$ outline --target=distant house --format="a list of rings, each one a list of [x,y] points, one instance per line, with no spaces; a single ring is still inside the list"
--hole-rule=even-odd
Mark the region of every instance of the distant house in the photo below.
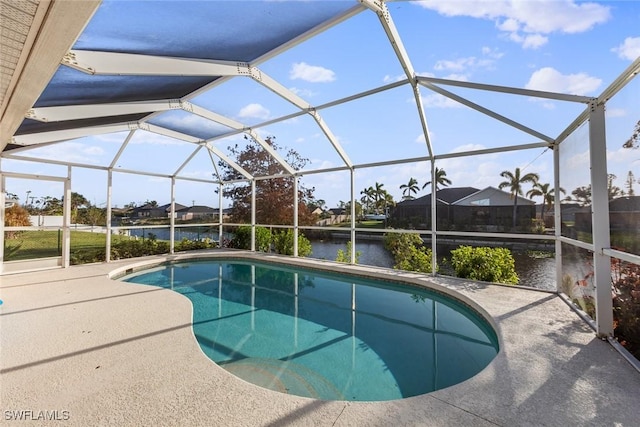
[[[500,226],[510,227],[512,223],[513,207],[514,202],[509,193],[490,186],[480,190],[473,187],[458,187],[441,189],[436,192],[436,207],[437,227],[443,230],[476,228],[480,227],[485,230]],[[413,225],[427,228],[431,226],[432,194],[415,199],[403,201],[398,203],[393,211],[392,218],[397,221],[408,222]],[[535,219],[535,202],[518,196],[517,205],[517,223],[520,225]]]
[[[139,207],[133,208],[131,213],[131,217],[136,218],[164,218],[169,217],[171,210],[171,204],[167,204],[160,206],[155,206],[151,204],[146,204]],[[175,207],[176,212],[181,209],[187,207],[176,202]]]
[[[638,233],[640,228],[640,196],[628,196],[614,199],[609,202],[609,215],[610,229],[616,231],[622,231]],[[590,232],[592,228],[591,206],[582,207],[580,211],[574,213],[575,223],[575,227],[577,230]],[[564,221],[565,211],[564,204],[562,205],[563,219]]]
[[[609,204],[610,226],[611,230],[630,231],[634,233],[639,233],[640,229],[640,196],[628,196],[612,200]]]
[[[198,219],[208,218],[212,219],[218,215],[220,209],[215,209],[207,206],[201,205],[195,205],[193,206],[185,207],[181,209],[176,211],[176,219],[185,221],[189,220]]]
[[[19,199],[16,197],[14,197],[7,195],[5,197],[5,209],[6,209],[19,204]]]
[[[350,217],[346,209],[342,208],[331,208],[326,211],[330,215],[326,218],[323,218],[317,221],[315,225],[322,226],[327,226],[341,223],[349,219]]]

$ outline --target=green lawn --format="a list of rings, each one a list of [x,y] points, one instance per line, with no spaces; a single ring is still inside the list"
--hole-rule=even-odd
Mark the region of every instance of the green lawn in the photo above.
[[[61,231],[55,230],[45,230],[43,231],[25,231],[16,233],[12,238],[5,237],[5,260],[8,261],[61,256],[62,235]],[[106,244],[106,235],[102,233],[95,233],[79,231],[71,231],[71,251],[86,249],[98,249],[105,248]],[[112,243],[131,239],[127,236],[112,235]]]

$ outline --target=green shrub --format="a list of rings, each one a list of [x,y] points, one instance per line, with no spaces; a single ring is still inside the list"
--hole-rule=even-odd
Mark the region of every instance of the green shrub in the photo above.
[[[338,249],[336,259],[337,262],[350,263],[351,261],[352,242],[348,241],[346,245],[346,250]],[[361,254],[360,250],[355,252],[355,264],[359,263],[359,258]]]
[[[503,248],[461,246],[451,252],[451,263],[455,271],[456,276],[476,280],[500,283],[517,284],[519,279],[515,271],[515,261],[509,249]]]
[[[270,230],[264,227],[257,226],[255,232],[256,246],[256,250],[264,252],[270,252],[272,240],[272,234]]]
[[[288,229],[284,231],[278,232],[273,234],[273,244],[276,253],[286,255],[293,255],[293,249],[294,235],[293,230]],[[312,253],[311,242],[301,233],[298,234],[298,256],[305,257]]]
[[[184,238],[180,241],[175,243],[174,249],[179,252],[184,251],[204,249],[213,248],[217,247],[216,242],[208,238],[201,240],[192,240]]]
[[[394,256],[394,268],[409,271],[414,271],[428,273],[432,273],[432,252],[430,248],[426,248],[420,235],[413,233],[387,233],[384,237],[384,247]],[[436,272],[438,267],[436,265]]]
[[[244,249],[249,250],[251,247],[251,226],[245,225],[247,226],[241,226],[236,229],[234,236],[230,244],[231,247],[239,249]],[[272,236],[270,230],[264,227],[257,226],[255,231],[256,245],[255,247],[257,251],[268,252],[270,251]]]

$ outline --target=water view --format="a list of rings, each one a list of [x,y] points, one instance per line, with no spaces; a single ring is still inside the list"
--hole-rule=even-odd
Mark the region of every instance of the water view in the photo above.
[[[548,253],[537,251],[529,251],[525,249],[512,251],[515,262],[516,271],[520,279],[519,284],[525,286],[548,290],[556,290],[555,265],[555,258]],[[361,240],[356,243],[356,250],[360,252],[359,264],[390,268],[393,268],[394,263],[392,255],[385,249],[382,241],[376,240]],[[335,260],[339,249],[346,250],[346,240],[324,240],[322,241],[312,241],[312,251],[311,258]],[[177,228],[175,240],[178,241],[184,238],[191,240],[199,240],[207,238],[218,241],[219,237],[218,233],[210,233],[203,230],[195,231],[191,228],[187,229]],[[440,274],[454,276],[453,271],[445,261],[451,250],[455,249],[458,245],[438,245],[438,261]],[[160,228],[156,229],[130,229],[131,236],[147,237],[151,234],[160,240],[169,240],[169,228]],[[224,236],[229,239],[233,236],[229,234]]]

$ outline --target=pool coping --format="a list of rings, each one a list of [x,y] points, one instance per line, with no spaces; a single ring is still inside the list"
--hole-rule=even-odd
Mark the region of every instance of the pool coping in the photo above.
[[[329,261],[292,259],[275,255],[221,250],[119,261],[1,277],[0,284],[0,319],[3,332],[0,336],[1,411],[6,422],[6,411],[69,411],[70,417],[63,425],[263,425],[491,425],[633,425],[640,417],[637,401],[640,376],[609,343],[601,340],[556,294],[416,273],[396,272],[374,267],[344,265]],[[191,302],[171,290],[132,289],[133,285],[111,279],[112,271],[192,257],[208,257],[219,252],[222,257],[247,257],[267,261],[311,265],[330,266],[332,270],[395,276],[421,284],[424,280],[465,297],[481,307],[496,324],[501,351],[483,371],[465,382],[427,394],[394,401],[378,402],[321,401],[270,391],[242,381],[207,359],[196,342],[191,326]]]

